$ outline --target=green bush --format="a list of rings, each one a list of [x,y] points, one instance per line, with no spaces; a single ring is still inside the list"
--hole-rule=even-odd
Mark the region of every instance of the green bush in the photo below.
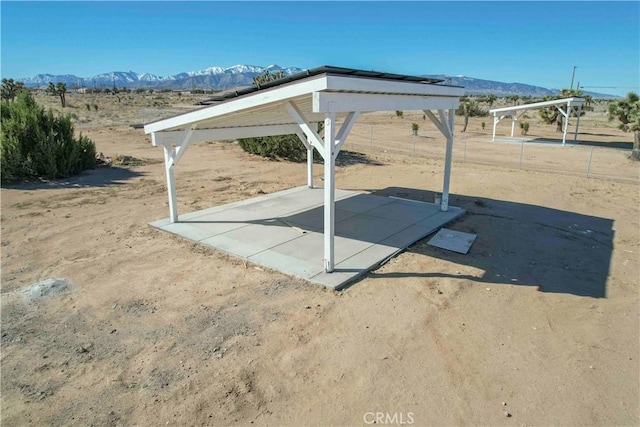
[[[245,152],[273,159],[282,159],[297,162],[301,162],[306,160],[306,148],[297,135],[289,135],[262,137],[239,139],[238,142]],[[321,157],[317,150],[314,150],[314,159],[319,160]]]
[[[39,107],[29,92],[23,91],[18,94],[15,102],[2,101],[1,110],[0,155],[0,174],[2,182],[8,182],[33,178],[41,178],[52,179],[70,176],[94,167],[96,163],[95,145],[88,137],[81,135],[77,138],[74,137],[74,128],[70,117],[66,115],[55,117],[51,111],[45,112],[44,108]]]

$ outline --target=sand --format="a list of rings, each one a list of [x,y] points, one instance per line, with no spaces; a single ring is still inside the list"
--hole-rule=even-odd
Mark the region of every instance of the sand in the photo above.
[[[2,421],[4,425],[365,425],[369,424],[458,425],[639,425],[639,361],[640,195],[638,183],[454,161],[450,203],[469,212],[448,228],[478,234],[468,255],[433,248],[424,239],[344,291],[335,292],[255,266],[150,228],[147,223],[169,216],[162,153],[141,130],[129,127],[152,100],[131,96],[130,106],[102,97],[98,112],[83,110],[84,100],[70,96],[82,129],[106,156],[128,155],[145,161],[143,165],[101,168],[67,180],[2,187],[2,301]],[[266,160],[245,153],[232,141],[193,145],[176,169],[179,210],[187,212],[300,185],[306,181],[306,165]],[[351,156],[337,168],[337,187],[426,200],[442,187],[442,160],[389,153]],[[63,292],[24,300],[24,288],[52,277],[70,280]],[[633,138],[609,125],[609,141]],[[190,108],[184,98],[166,98],[172,108]],[[389,115],[366,119],[381,125],[399,120]],[[599,132],[585,119],[585,132],[602,133],[603,119]],[[557,152],[551,147],[537,155],[555,158]],[[474,118],[472,132],[483,132]]]

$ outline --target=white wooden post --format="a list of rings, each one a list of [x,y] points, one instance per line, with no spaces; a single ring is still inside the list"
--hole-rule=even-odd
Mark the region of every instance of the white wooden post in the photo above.
[[[439,111],[444,124],[448,129],[448,134],[446,137],[446,148],[445,159],[444,178],[442,196],[440,210],[443,211],[448,211],[449,194],[453,146],[454,120],[455,110],[451,109],[448,112],[448,116],[446,122],[444,116],[444,110]]]
[[[567,109],[566,114],[563,114],[564,118],[563,131],[563,137],[562,144],[564,147],[566,140],[566,136],[568,128],[570,112],[570,102],[571,101],[567,102]]]
[[[178,216],[175,187],[174,168],[173,160],[171,154],[172,150],[170,146],[165,145],[164,147],[165,166],[167,181],[168,196],[169,202],[170,218],[172,223],[178,222]]]
[[[581,103],[578,107],[577,118],[576,126],[574,136],[574,141],[578,140],[577,139],[579,126],[581,113],[582,111],[582,105]]]
[[[511,138],[515,137],[514,136],[515,124],[516,120],[514,116],[512,116],[511,119],[512,120],[511,127]]]
[[[499,121],[499,118],[495,114],[494,112],[493,123],[492,141],[493,142],[495,142],[496,128],[496,126]]]
[[[313,146],[309,146],[307,149],[307,184],[309,188],[314,188],[313,179],[313,158],[314,150]]]
[[[335,120],[336,116],[334,112],[326,113],[324,129],[325,133],[324,140],[324,236],[324,266],[325,272],[329,273],[334,270],[334,245],[335,223],[335,159],[334,155],[335,145]]]

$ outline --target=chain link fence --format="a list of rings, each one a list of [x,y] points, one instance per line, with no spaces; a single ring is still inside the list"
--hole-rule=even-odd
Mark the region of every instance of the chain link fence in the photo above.
[[[619,143],[569,141],[563,146],[560,140],[533,138],[496,138],[495,142],[491,142],[491,135],[456,134],[454,140],[453,161],[478,164],[495,165],[518,169],[547,171],[563,174],[628,181],[640,183],[640,162],[631,159],[631,149],[619,148]],[[417,157],[444,159],[446,140],[437,130],[422,130],[413,135],[404,128],[401,133],[392,126],[382,125],[356,124],[348,137],[343,149],[368,153],[393,153]]]

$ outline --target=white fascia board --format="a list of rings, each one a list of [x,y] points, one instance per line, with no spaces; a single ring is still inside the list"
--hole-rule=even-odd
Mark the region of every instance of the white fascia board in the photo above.
[[[262,90],[231,100],[197,110],[147,124],[144,128],[146,134],[184,127],[188,125],[212,118],[274,103],[294,98],[317,91],[326,89],[326,76],[321,75],[309,80],[294,82],[290,84]]]
[[[386,80],[369,78],[357,78],[345,76],[328,75],[327,78],[327,91],[345,91],[394,94],[429,95],[434,95],[458,97],[464,96],[464,88],[458,87],[445,86],[416,82],[410,82]]]
[[[456,109],[460,104],[459,98],[448,96],[393,95],[383,94],[344,93],[336,92],[314,92],[312,110],[314,113],[333,112],[344,112],[359,111],[363,112],[376,111],[415,110],[423,110]]]
[[[585,101],[583,98],[571,97],[573,98],[568,98],[546,101],[515,106],[498,108],[489,110],[490,114],[496,115],[496,113],[508,112],[531,109],[532,108],[539,108],[549,106],[562,105],[566,105],[568,102],[570,106],[582,106]]]
[[[294,124],[289,124],[285,125],[254,126],[246,127],[223,128],[209,129],[197,129],[193,130],[188,142],[193,143],[208,141],[235,140],[241,138],[295,134],[300,130],[298,126]],[[184,135],[184,131],[162,131],[153,133],[154,146],[176,145]]]

